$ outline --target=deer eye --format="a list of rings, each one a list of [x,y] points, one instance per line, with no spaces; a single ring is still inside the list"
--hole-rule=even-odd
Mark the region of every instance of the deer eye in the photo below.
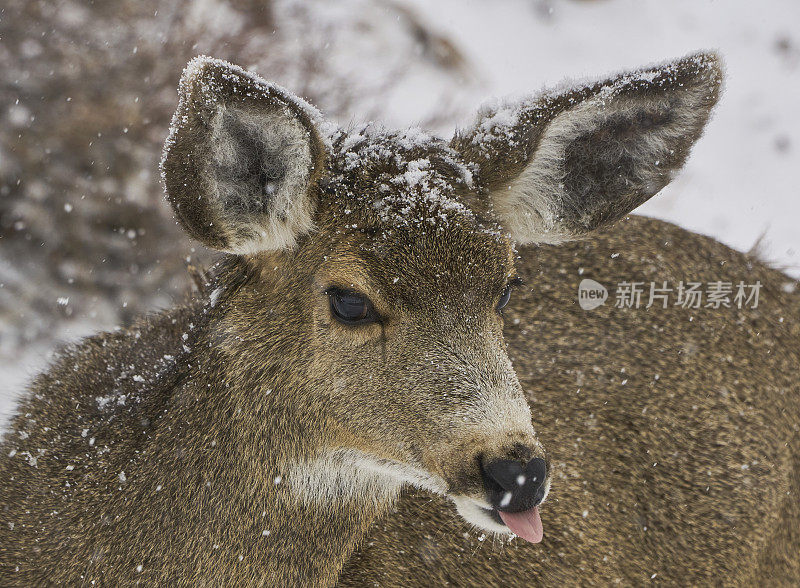
[[[509,281],[499,299],[496,309],[498,312],[502,312],[502,310],[506,307],[510,300],[512,290],[516,287],[523,285],[523,280],[518,276],[513,278]]]
[[[355,292],[336,288],[331,288],[328,292],[331,311],[333,315],[339,322],[349,325],[354,325],[363,324],[375,321],[377,317],[370,301],[364,296]]]
[[[502,311],[506,307],[510,300],[512,287],[511,285],[507,285],[502,294],[500,298],[496,307],[498,311]]]

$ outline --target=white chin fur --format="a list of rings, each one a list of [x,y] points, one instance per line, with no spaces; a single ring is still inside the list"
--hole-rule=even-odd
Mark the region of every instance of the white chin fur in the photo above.
[[[450,496],[460,516],[467,522],[472,525],[485,531],[503,535],[510,535],[512,534],[508,527],[495,521],[490,515],[488,509],[489,505],[484,502],[463,496]],[[551,484],[549,478],[546,483],[545,493],[540,505],[545,502],[549,493]]]
[[[406,464],[378,459],[356,449],[337,449],[322,453],[314,459],[293,464],[288,473],[288,482],[299,497],[309,503],[321,501],[328,502],[343,498],[362,500],[367,499],[378,503],[394,499],[405,484],[424,489],[441,495],[445,494],[446,484],[441,478],[431,475],[423,469]]]
[[[451,498],[455,505],[458,513],[465,521],[485,531],[503,535],[511,535],[509,528],[499,523],[492,519],[487,510],[483,508],[473,499],[461,496]]]

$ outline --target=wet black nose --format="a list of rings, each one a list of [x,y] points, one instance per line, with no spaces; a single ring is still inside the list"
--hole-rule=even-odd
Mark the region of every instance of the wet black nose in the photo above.
[[[531,509],[539,504],[544,498],[547,469],[545,460],[539,457],[531,459],[526,465],[514,460],[502,459],[494,460],[483,465],[482,470],[484,486],[487,492],[490,503],[496,509],[508,512],[519,512]]]

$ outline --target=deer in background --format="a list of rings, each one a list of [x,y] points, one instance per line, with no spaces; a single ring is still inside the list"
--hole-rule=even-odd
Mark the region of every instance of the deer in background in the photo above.
[[[779,287],[786,278],[715,243],[654,221],[631,219],[589,241],[579,240],[623,217],[662,188],[682,166],[718,98],[722,74],[715,55],[698,54],[668,64],[482,111],[474,126],[448,143],[418,131],[387,132],[370,125],[350,132],[331,127],[311,105],[237,67],[208,57],[192,60],[181,78],[178,107],[161,164],[168,198],[186,233],[223,254],[201,295],[128,328],[92,337],[64,351],[51,368],[34,381],[3,441],[0,468],[0,583],[267,585],[511,585],[533,581],[581,583],[660,577],[642,567],[661,557],[661,579],[734,582],[797,570],[797,298]],[[687,315],[575,310],[574,280],[583,266],[602,278],[612,251],[635,273],[657,266],[723,277],[741,270],[764,281],[766,302],[756,313],[687,320]],[[472,548],[448,502],[468,525],[503,538],[515,534],[524,539],[497,552]],[[698,349],[708,324],[725,333],[718,350]],[[640,454],[645,438],[658,457]]]

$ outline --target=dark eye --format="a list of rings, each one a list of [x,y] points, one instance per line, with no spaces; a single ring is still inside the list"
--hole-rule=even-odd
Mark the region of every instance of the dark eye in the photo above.
[[[497,305],[497,310],[502,311],[506,307],[510,300],[512,287],[509,284],[504,290]]]
[[[372,305],[366,297],[355,292],[333,288],[328,291],[331,311],[335,318],[344,324],[353,325],[373,322],[376,318]]]

